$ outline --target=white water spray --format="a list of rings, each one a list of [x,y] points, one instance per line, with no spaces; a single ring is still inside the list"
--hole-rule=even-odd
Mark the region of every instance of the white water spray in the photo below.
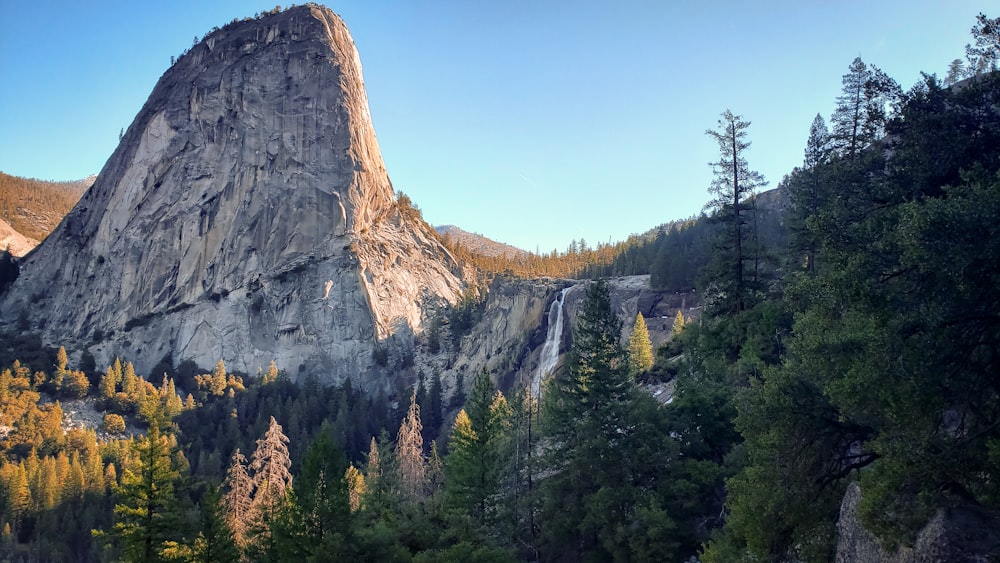
[[[550,306],[548,313],[548,326],[546,339],[541,350],[538,367],[531,383],[531,395],[538,398],[540,394],[540,386],[543,379],[551,374],[558,361],[562,336],[563,316],[563,307],[566,295],[572,287],[568,287],[563,289]]]

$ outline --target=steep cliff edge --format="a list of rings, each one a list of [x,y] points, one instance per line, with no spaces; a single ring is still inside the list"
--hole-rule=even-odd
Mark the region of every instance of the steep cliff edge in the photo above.
[[[863,527],[858,512],[862,497],[860,486],[856,483],[850,483],[842,501],[837,528],[838,537],[835,562],[840,563],[866,562],[879,563],[903,563],[980,562],[995,561],[1000,554],[1000,514],[975,506],[961,505],[939,510],[920,531],[911,547],[901,547],[895,551],[889,551],[883,548],[875,537]]]
[[[375,348],[409,349],[428,309],[456,299],[462,288],[458,267],[425,224],[400,211],[374,135],[357,51],[343,21],[326,7],[307,5],[229,25],[206,36],[164,74],[94,184],[51,236],[23,263],[21,276],[0,302],[3,323],[27,316],[50,343],[91,350],[101,363],[123,354],[144,372],[166,354],[208,366],[221,358],[233,369],[254,373],[273,359],[293,374],[311,372],[330,382],[371,374]],[[386,382],[361,382],[374,388]]]

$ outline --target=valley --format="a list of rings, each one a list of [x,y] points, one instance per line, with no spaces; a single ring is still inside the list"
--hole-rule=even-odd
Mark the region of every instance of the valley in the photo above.
[[[849,65],[829,121],[817,114],[805,143],[804,160],[771,189],[750,159],[751,122],[726,109],[706,135],[719,146],[701,215],[669,221],[618,243],[572,242],[565,252],[528,252],[452,226],[432,228],[415,202],[392,185],[375,132],[357,47],[343,19],[325,6],[312,3],[262,12],[212,29],[170,63],[97,178],[67,185],[0,175],[0,307],[0,551],[10,561],[831,561],[949,561],[998,557],[1000,392],[997,384],[1000,192],[1000,21],[978,16],[964,62],[943,81],[927,73],[907,92],[880,69],[857,58]]]

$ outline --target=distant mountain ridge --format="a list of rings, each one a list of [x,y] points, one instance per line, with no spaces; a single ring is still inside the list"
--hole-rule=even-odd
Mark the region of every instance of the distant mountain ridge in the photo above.
[[[492,257],[505,256],[509,258],[517,258],[529,255],[527,251],[508,244],[495,241],[480,234],[468,232],[454,225],[443,225],[434,227],[437,233],[444,237],[476,254]]]
[[[27,239],[33,239],[35,245],[50,234],[96,179],[95,175],[76,181],[54,182],[16,176],[0,172],[0,219],[4,220],[17,233]]]

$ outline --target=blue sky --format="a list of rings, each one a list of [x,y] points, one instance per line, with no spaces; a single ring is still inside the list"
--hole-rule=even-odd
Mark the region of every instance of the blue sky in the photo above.
[[[711,174],[707,163],[718,156],[714,142],[704,134],[727,108],[751,121],[749,162],[775,186],[801,159],[808,128],[817,112],[828,118],[848,66],[856,55],[884,70],[908,90],[924,71],[944,77],[949,61],[962,57],[977,12],[997,17],[995,2],[981,0],[688,2],[670,1],[367,1],[327,3],[346,20],[360,52],[375,127],[393,185],[410,196],[431,224],[451,224],[533,251],[564,250],[572,239],[599,242],[617,241],[667,221],[697,214],[707,200]],[[0,1],[0,172],[45,179],[77,179],[100,170],[171,60],[213,27],[275,6],[254,0]]]

